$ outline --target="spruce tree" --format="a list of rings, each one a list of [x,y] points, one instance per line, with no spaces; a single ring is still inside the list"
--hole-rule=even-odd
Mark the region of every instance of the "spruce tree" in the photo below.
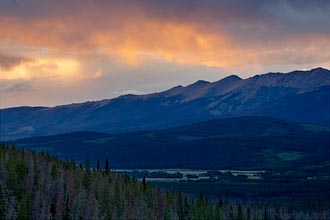
[[[218,205],[221,209],[223,207],[224,203],[223,204],[223,199],[221,197],[218,202]]]
[[[277,206],[275,216],[275,220],[280,220],[281,219],[280,214],[278,207]]]
[[[222,204],[222,199],[220,199],[217,203],[215,209],[215,219],[219,220],[220,219],[221,219],[223,203]]]
[[[243,217],[242,208],[240,204],[238,206],[237,219],[238,220],[243,220]]]
[[[234,220],[234,214],[232,205],[231,204],[229,208],[228,219],[233,220]]]
[[[1,184],[0,185],[0,219],[6,219],[7,209],[8,209],[6,199],[5,193]]]
[[[109,162],[108,158],[106,158],[104,170],[105,172],[105,174],[109,174],[110,172]]]
[[[267,209],[265,207],[264,212],[264,216],[263,220],[269,220],[269,217]]]
[[[100,171],[100,162],[101,161],[97,160],[97,171]]]
[[[180,191],[178,194],[177,207],[177,211],[179,219],[179,220],[183,220],[184,219],[183,216],[183,201],[182,194]]]
[[[51,219],[55,219],[56,211],[56,202],[57,201],[53,200],[50,206],[50,211]]]
[[[146,191],[146,177],[144,176],[142,180],[143,190],[144,191]]]
[[[67,195],[66,199],[64,213],[63,220],[70,220],[72,219],[70,206],[69,205],[69,199]]]
[[[187,220],[190,219],[189,212],[190,214],[190,207],[188,201],[188,199],[185,195],[183,210],[183,219]]]
[[[92,180],[91,181],[90,165],[89,159],[87,157],[85,170],[84,174],[83,179],[83,185],[86,191],[89,191]]]
[[[26,220],[30,219],[30,209],[28,201],[28,199],[29,198],[25,197],[19,201],[17,208],[17,219],[22,219]]]
[[[54,180],[60,175],[58,167],[56,163],[54,163],[52,164],[51,173],[52,179]]]
[[[251,214],[250,207],[247,208],[246,217],[247,215],[246,219],[249,220],[251,219]]]

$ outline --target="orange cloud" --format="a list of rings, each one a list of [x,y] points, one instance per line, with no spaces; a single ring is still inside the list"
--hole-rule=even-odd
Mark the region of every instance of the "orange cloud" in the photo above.
[[[238,74],[244,77],[268,71],[288,71],[305,68],[310,69],[319,65],[330,69],[330,21],[329,2],[309,1],[302,4],[298,1],[230,1],[152,0],[122,0],[118,1],[98,0],[93,1],[67,0],[46,1],[42,0],[29,0],[27,1],[0,1],[0,85],[8,92],[1,97],[6,106],[15,106],[19,104],[54,104],[99,98],[110,98],[113,91],[131,90],[158,91],[180,83],[185,84],[197,79],[216,80],[228,74]],[[49,99],[49,94],[58,98]],[[149,89],[144,88],[147,80]]]
[[[75,27],[69,28],[71,25],[62,24],[55,21],[37,21],[29,25],[22,25],[16,20],[8,20],[0,24],[0,28],[4,31],[0,35],[1,38],[9,39],[14,43],[18,42],[29,46],[38,48],[43,47],[63,52],[84,53],[93,52],[100,48],[105,53],[113,58],[130,65],[137,65],[142,61],[146,59],[160,59],[169,62],[175,62],[181,64],[198,64],[210,66],[227,67],[240,65],[244,65],[247,60],[255,59],[254,54],[247,51],[234,45],[229,36],[225,34],[211,32],[206,29],[202,29],[192,24],[170,23],[159,21],[141,21],[132,23],[126,22],[120,30],[103,29],[92,31],[85,30],[85,27]],[[246,57],[243,60],[239,58],[241,53],[245,53]]]
[[[48,79],[46,78],[58,79],[68,81],[76,80],[80,73],[80,65],[78,61],[72,59],[66,58],[58,58],[55,57],[51,58],[38,58],[24,62],[21,62],[15,66],[9,69],[4,68],[0,68],[0,80],[31,80],[36,78],[43,79],[43,78]]]
[[[91,3],[75,5],[76,9],[72,10],[70,3],[67,8],[51,4],[48,8],[55,7],[57,13],[36,13],[35,17],[31,15],[26,17],[8,13],[0,16],[0,40],[5,40],[13,45],[17,44],[34,48],[47,48],[59,54],[72,54],[76,56],[89,55],[100,53],[123,63],[133,66],[139,65],[142,61],[155,59],[185,65],[200,65],[227,68],[238,67],[247,67],[251,65],[267,65],[271,63],[282,65],[291,64],[296,64],[298,60],[313,63],[322,63],[329,60],[330,40],[321,34],[297,36],[288,34],[281,36],[274,32],[261,21],[246,15],[246,21],[238,15],[222,12],[224,15],[215,15],[211,7],[207,8],[218,21],[213,21],[202,13],[197,11],[196,16],[207,17],[200,20],[191,18],[180,20],[177,14],[173,18],[148,12],[148,10],[135,4],[116,4],[114,8],[112,3],[104,3],[102,7]],[[317,58],[307,59],[316,53],[306,48],[312,47],[318,48]],[[276,36],[260,37],[265,30]],[[259,35],[250,34],[253,30],[260,31]]]

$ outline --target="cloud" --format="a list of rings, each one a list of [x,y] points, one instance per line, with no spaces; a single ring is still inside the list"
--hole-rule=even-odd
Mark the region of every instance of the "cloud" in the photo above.
[[[119,95],[125,95],[130,94],[139,95],[146,94],[145,92],[137,90],[125,90],[123,91],[114,91],[113,93],[118,96]]]
[[[0,2],[0,81],[10,82],[11,88],[5,84],[1,84],[1,88],[8,88],[9,92],[1,94],[6,106],[21,105],[47,105],[108,98],[118,95],[121,91],[150,92],[159,91],[180,84],[185,85],[199,79],[217,80],[228,74],[236,74],[245,77],[270,71],[289,71],[303,68],[310,69],[317,66],[330,67],[330,0],[307,1],[303,0],[256,1],[234,0],[211,0],[207,1],[191,0],[119,0],[59,0],[55,1],[35,0],[9,0]],[[28,85],[18,84],[25,81],[30,83],[30,91]]]
[[[184,85],[190,84],[199,79],[205,79],[210,81],[214,81],[226,76],[220,72],[218,68],[213,68],[202,66],[190,66],[178,65],[174,63],[164,63],[160,61],[149,61],[142,65],[133,68],[114,61],[103,60],[87,67],[85,77],[75,77],[70,81],[51,78],[36,78],[28,80],[17,79],[13,80],[8,80],[0,79],[0,108],[19,106],[53,106],[61,104],[67,104],[75,102],[82,102],[90,100],[99,100],[113,98],[126,93],[133,93],[135,94],[157,92],[173,87],[179,84]],[[19,92],[3,92],[4,89],[24,81],[29,82],[31,86],[29,90],[22,90]],[[97,77],[86,77],[91,73],[97,72],[99,68],[104,74]],[[223,71],[229,73],[229,71]]]
[[[50,57],[45,58],[41,57],[39,58],[35,58],[26,62],[21,61],[14,63],[12,62],[11,68],[0,69],[0,79],[13,80],[29,80],[37,78],[41,79],[44,78],[48,78],[66,80],[76,80],[80,77],[79,70],[79,62],[73,59],[68,58]]]
[[[28,59],[23,57],[17,56],[13,56],[0,53],[0,68],[6,69],[10,69],[22,63],[27,62],[30,60]]]
[[[11,93],[24,92],[32,89],[32,86],[30,81],[22,81],[24,82],[19,82],[12,85],[6,86],[4,86],[3,92],[7,93]]]
[[[220,67],[243,66],[254,64],[263,64],[265,52],[275,49],[281,51],[275,59],[287,63],[281,54],[285,53],[288,44],[294,43],[290,46],[298,51],[314,46],[330,50],[330,28],[330,5],[328,1],[308,1],[302,7],[299,1],[196,1],[192,0],[174,1],[147,0],[137,1],[62,1],[51,1],[31,0],[29,1],[2,2],[0,6],[1,17],[0,28],[0,38],[37,48],[47,48],[75,54],[92,54],[100,51],[111,58],[130,65],[135,66],[146,60],[153,59],[161,59],[167,62],[175,62],[181,64],[197,64]],[[328,58],[328,54],[321,52],[322,59]],[[295,53],[298,58],[301,53]]]

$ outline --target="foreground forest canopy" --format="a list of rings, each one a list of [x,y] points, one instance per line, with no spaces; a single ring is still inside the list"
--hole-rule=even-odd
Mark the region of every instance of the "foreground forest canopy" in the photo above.
[[[104,168],[92,169],[87,159],[85,167],[72,161],[63,161],[42,152],[38,154],[36,152],[19,150],[1,143],[0,154],[0,219],[126,219],[230,219],[234,220],[251,219],[329,219],[328,203],[312,203],[301,206],[292,204],[270,203],[255,201],[241,203],[228,200],[224,197],[216,201],[211,201],[201,194],[197,200],[186,196],[178,192],[164,192],[149,185],[144,177],[141,182],[126,175],[121,175],[111,172],[107,160]]]

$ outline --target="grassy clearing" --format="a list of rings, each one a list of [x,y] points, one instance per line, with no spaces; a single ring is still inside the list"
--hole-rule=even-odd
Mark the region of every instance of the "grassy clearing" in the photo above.
[[[155,138],[156,136],[156,134],[152,132],[150,133],[148,133],[141,135],[148,138]]]
[[[326,126],[317,125],[309,124],[301,124],[302,127],[306,130],[316,132],[329,132],[330,130],[330,128]]]
[[[92,144],[97,144],[95,145],[100,144],[104,144],[111,140],[112,138],[113,137],[108,137],[106,138],[95,139],[93,140],[83,141],[83,143]]]
[[[184,135],[180,135],[176,137],[178,138],[177,139],[181,141],[192,141],[202,139],[201,137],[195,136]]]
[[[281,153],[276,153],[276,157],[277,156],[283,160],[288,161],[296,160],[300,159],[304,157],[304,154],[300,152],[279,152]]]

